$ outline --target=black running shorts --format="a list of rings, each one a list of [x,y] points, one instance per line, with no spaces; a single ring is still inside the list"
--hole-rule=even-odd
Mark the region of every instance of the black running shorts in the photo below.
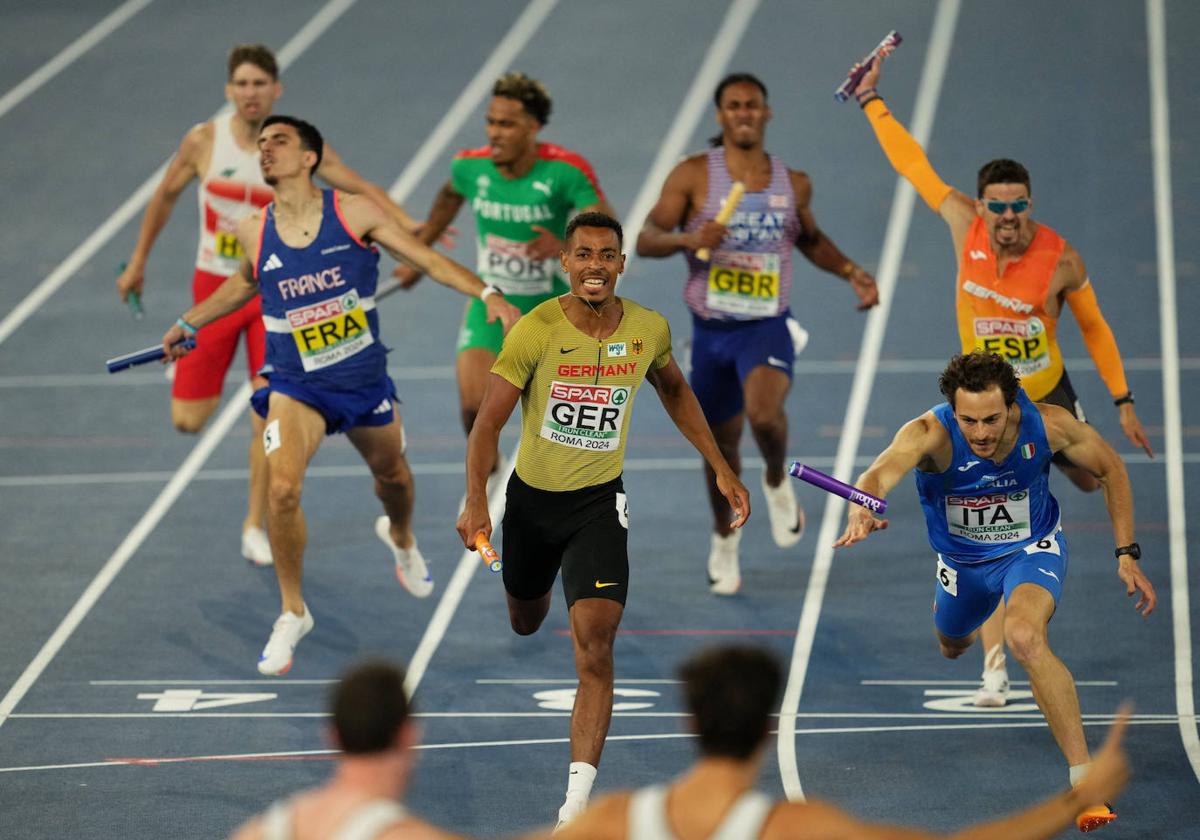
[[[549,592],[561,567],[564,594],[569,608],[579,598],[602,597],[625,604],[629,578],[627,541],[628,529],[628,509],[621,476],[606,483],[571,491],[546,491],[528,486],[514,471],[508,484],[502,547],[504,585],[509,595],[520,600],[536,600]]]
[[[1067,410],[1081,422],[1087,422],[1082,407],[1064,369],[1061,378],[1052,390],[1038,401],[1055,405]],[[1060,453],[1055,453],[1052,458],[1053,462],[1061,467],[1072,466],[1070,459]]]

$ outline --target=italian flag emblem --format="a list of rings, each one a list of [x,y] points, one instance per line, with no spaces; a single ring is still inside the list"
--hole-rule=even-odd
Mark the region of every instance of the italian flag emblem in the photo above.
[[[1027,459],[1032,459],[1035,452],[1035,445],[1031,442],[1026,444],[1022,445],[1020,451],[1022,458]]]

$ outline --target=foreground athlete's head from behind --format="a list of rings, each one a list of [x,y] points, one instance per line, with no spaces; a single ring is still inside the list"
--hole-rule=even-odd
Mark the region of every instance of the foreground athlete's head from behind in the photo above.
[[[764,744],[768,734],[771,714],[777,707],[783,674],[775,657],[760,648],[731,646],[708,649],[688,660],[680,669],[687,704],[699,742],[700,754],[705,758],[727,758],[744,761],[752,757]]]
[[[313,125],[301,119],[282,115],[274,115],[265,120],[259,133],[258,144],[260,155],[260,165],[264,181],[274,188],[281,180],[304,174],[311,178],[319,166],[323,155],[323,137]]]
[[[260,44],[235,45],[228,57],[226,95],[240,117],[253,124],[259,123],[270,114],[274,102],[282,94],[282,86],[278,78],[278,67],[274,56],[268,48]]]
[[[498,166],[510,166],[531,154],[536,147],[538,131],[548,122],[552,107],[551,99],[545,87],[539,82],[519,72],[510,72],[495,82],[486,115],[486,129],[492,162]]]
[[[372,778],[386,783],[389,795],[399,797],[406,786],[415,761],[415,746],[419,738],[417,730],[410,718],[412,708],[404,686],[405,675],[403,669],[386,661],[366,661],[352,668],[342,676],[331,697],[333,738],[343,753],[340,763],[342,778]]]
[[[986,458],[994,456],[1007,435],[1019,385],[1019,380],[1011,365],[1000,355],[977,350],[965,355],[960,354],[953,357],[939,378],[939,388],[953,410],[960,429],[974,454]]]
[[[1007,159],[996,159],[985,164],[978,172],[976,210],[985,223],[994,250],[1022,248],[1032,240],[1033,228],[1031,217],[1031,183],[1029,173],[1021,163]]]
[[[749,73],[734,73],[724,78],[718,85],[714,94],[714,102],[716,106],[716,120],[722,132],[710,141],[715,147],[724,144],[748,151],[762,146],[765,141],[766,124],[771,118],[771,110],[767,103],[767,89],[761,80]]]
[[[618,277],[624,271],[623,229],[617,220],[601,212],[587,212],[575,216],[569,223],[565,231],[564,248],[560,255],[561,267],[569,275],[571,294],[592,305],[605,303],[614,296]]]

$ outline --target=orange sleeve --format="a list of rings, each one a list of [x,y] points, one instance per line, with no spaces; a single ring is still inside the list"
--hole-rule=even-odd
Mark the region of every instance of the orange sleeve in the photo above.
[[[928,206],[935,212],[953,189],[944,183],[931,166],[923,149],[900,123],[891,114],[882,99],[874,99],[865,106],[864,111],[885,154],[896,171],[911,183]]]
[[[1116,340],[1099,307],[1093,286],[1088,279],[1082,287],[1066,295],[1066,300],[1080,327],[1085,344],[1102,378],[1114,399],[1127,395],[1129,389]]]

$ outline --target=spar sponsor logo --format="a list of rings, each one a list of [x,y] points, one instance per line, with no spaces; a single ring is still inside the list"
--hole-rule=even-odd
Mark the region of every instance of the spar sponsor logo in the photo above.
[[[352,290],[345,294],[286,312],[286,319],[290,327],[305,370],[312,371],[327,367],[358,353],[375,341],[368,327],[367,317],[357,293]]]
[[[594,451],[612,451],[618,449],[626,409],[632,393],[629,387],[554,381],[550,385],[549,397],[540,432],[541,437],[556,443],[578,449]]]

